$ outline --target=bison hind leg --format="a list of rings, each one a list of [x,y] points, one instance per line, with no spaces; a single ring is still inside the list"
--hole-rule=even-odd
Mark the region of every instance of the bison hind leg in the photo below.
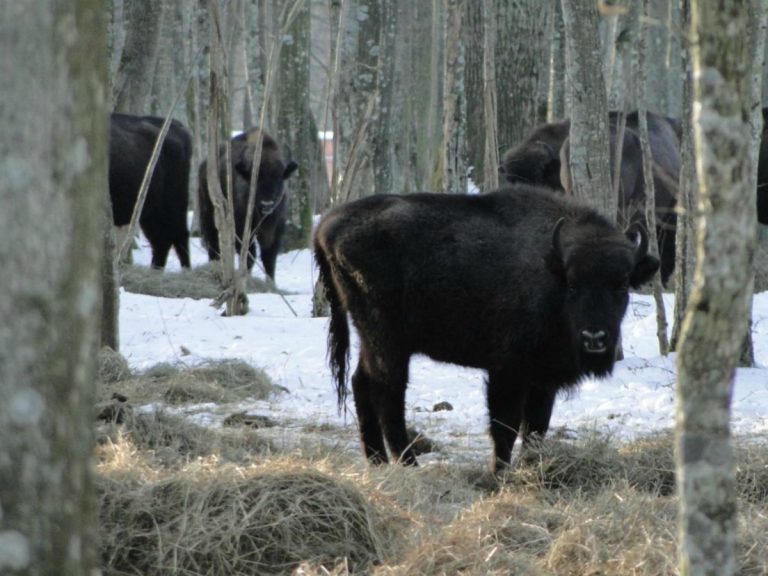
[[[361,360],[352,382],[364,449],[369,460],[376,461],[377,455],[383,453],[382,432],[394,460],[407,465],[417,465],[416,459],[412,451],[405,424],[405,400],[408,375],[408,356],[402,357],[398,354],[381,353],[378,349],[375,358],[368,352],[373,348],[362,343],[361,348]]]
[[[366,457],[372,464],[383,464],[388,462],[384,441],[383,434],[375,404],[372,399],[373,382],[366,370],[361,359],[355,372],[352,377],[351,382],[358,421],[362,446]]]

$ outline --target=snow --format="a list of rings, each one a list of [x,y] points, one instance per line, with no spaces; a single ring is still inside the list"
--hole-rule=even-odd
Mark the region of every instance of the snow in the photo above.
[[[277,285],[290,293],[285,302],[276,294],[249,294],[250,310],[245,317],[223,318],[208,300],[172,299],[121,292],[120,319],[121,351],[133,369],[144,369],[163,361],[191,365],[211,359],[240,359],[265,370],[276,384],[287,390],[266,401],[247,403],[237,408],[294,424],[337,425],[350,429],[350,437],[355,437],[356,425],[351,393],[346,414],[338,412],[335,388],[326,361],[326,318],[311,318],[311,296],[316,274],[308,249],[280,255],[277,266]],[[655,306],[651,297],[633,294],[623,325],[625,360],[618,362],[611,377],[584,381],[579,388],[557,398],[551,426],[568,431],[587,427],[605,430],[620,438],[628,439],[674,427],[676,366],[675,355],[659,356],[656,338]],[[437,363],[420,356],[411,360],[411,376],[407,394],[407,421],[447,448],[439,458],[455,458],[461,453],[473,460],[487,460],[491,452],[482,371]],[[768,361],[768,292],[755,295],[753,314],[755,355],[759,368],[737,370],[732,406],[732,429],[737,435],[768,432]],[[223,416],[210,404],[186,409],[189,416],[214,427],[219,425]],[[149,265],[150,249],[143,238],[133,256],[136,264]],[[197,239],[193,239],[192,266],[203,264],[208,260]],[[433,405],[444,400],[453,404],[453,411],[432,412]],[[673,314],[673,296],[664,295],[668,318]],[[180,269],[173,253],[169,259],[168,270]],[[352,368],[355,362],[356,348],[353,342]]]

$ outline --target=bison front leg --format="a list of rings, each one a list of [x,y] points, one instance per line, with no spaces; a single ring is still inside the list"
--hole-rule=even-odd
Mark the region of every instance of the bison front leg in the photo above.
[[[515,389],[511,378],[499,373],[489,373],[487,384],[487,398],[490,421],[490,433],[494,446],[494,456],[492,467],[494,472],[500,472],[510,464],[512,450],[522,423],[524,395]]]
[[[537,438],[543,438],[548,430],[555,400],[555,394],[547,389],[531,389],[526,398],[523,418],[524,422],[523,431],[523,446],[526,447],[531,441]]]

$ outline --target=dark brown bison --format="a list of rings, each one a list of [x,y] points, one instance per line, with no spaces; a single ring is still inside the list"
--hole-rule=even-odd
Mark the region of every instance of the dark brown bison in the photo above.
[[[680,165],[680,125],[678,120],[648,112],[649,142],[653,159],[657,226],[658,247],[661,260],[661,274],[662,280],[666,285],[674,267],[674,252],[676,217],[675,208]],[[499,172],[510,183],[528,182],[559,191],[570,191],[570,174],[568,168],[568,136],[570,121],[566,120],[539,126],[519,145],[506,152],[500,165]],[[628,224],[635,221],[644,222],[645,188],[642,169],[642,154],[639,141],[639,118],[637,112],[630,112],[625,116],[626,120],[622,142],[619,181],[618,219],[620,223]],[[612,111],[609,115],[611,164],[615,166],[616,142],[618,137],[620,113]]]
[[[251,231],[259,245],[261,261],[267,276],[274,281],[276,261],[286,224],[287,198],[284,182],[297,168],[297,164],[270,135],[256,127],[231,139],[231,153],[234,213],[236,233],[236,249],[239,254],[246,218],[254,151],[259,139],[263,136],[262,151],[256,186],[256,200],[251,222]],[[211,261],[220,258],[219,238],[214,218],[214,210],[208,190],[206,174],[207,161],[200,165],[198,191],[201,235]],[[223,145],[219,154],[221,190],[226,194],[226,176],[225,153]],[[253,239],[249,242],[247,265],[249,270],[254,266],[256,255],[255,243]]]
[[[661,263],[660,273],[663,284],[667,285],[675,265],[676,207],[679,175],[681,166],[679,128],[673,120],[650,112],[648,118],[649,145],[652,157],[657,242]],[[637,113],[630,113],[627,118],[622,140],[618,191],[619,195],[617,217],[620,225],[627,226],[638,221],[647,229],[645,210],[646,195],[642,151],[640,140]],[[571,194],[569,163],[569,141],[567,138],[560,149],[561,183],[567,194]],[[610,141],[611,165],[615,167],[619,127],[613,122],[610,126]]]
[[[626,233],[575,199],[519,184],[512,195],[505,190],[477,196],[426,194],[372,196],[335,208],[323,217],[314,234],[314,254],[331,309],[328,340],[330,364],[336,383],[340,407],[344,405],[350,340],[348,313],[360,337],[360,355],[351,383],[364,452],[370,462],[388,462],[385,439],[393,459],[409,464],[416,464],[406,431],[404,411],[410,356],[422,353],[436,360],[487,370],[488,403],[495,469],[507,465],[519,431],[524,441],[547,432],[557,391],[574,385],[587,375],[604,376],[612,371],[622,319],[628,304],[628,289],[646,282],[658,269],[658,260],[647,253],[647,238],[641,228]]]
[[[190,268],[189,243],[189,233],[187,225],[188,189],[192,147],[190,134],[180,122],[172,120],[150,182],[139,223],[152,248],[152,268],[164,269],[170,248],[174,248],[182,267]],[[135,206],[140,186],[158,136],[164,122],[163,118],[115,113],[111,115],[109,173],[109,188],[112,206],[114,224],[119,227],[129,224]]]
[[[758,161],[757,190],[757,212],[758,222],[764,225],[768,225],[768,108],[762,108],[763,120],[763,129]]]

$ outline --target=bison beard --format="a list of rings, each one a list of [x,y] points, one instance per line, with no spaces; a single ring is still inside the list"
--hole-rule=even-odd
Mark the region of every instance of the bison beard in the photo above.
[[[418,352],[440,361],[487,370],[487,395],[495,470],[508,464],[519,431],[524,442],[547,431],[557,391],[578,383],[586,375],[603,376],[612,370],[621,321],[628,305],[628,289],[648,281],[658,268],[659,260],[647,253],[648,241],[642,229],[625,233],[597,213],[574,200],[520,184],[513,194],[496,192],[479,196],[416,194],[405,196],[377,195],[332,209],[321,221],[314,236],[315,257],[331,308],[328,342],[330,365],[336,383],[340,408],[345,404],[350,341],[347,314],[352,319],[360,338],[360,355],[351,382],[364,452],[372,463],[388,462],[385,439],[393,459],[415,465],[405,427],[405,399],[410,357]]]

